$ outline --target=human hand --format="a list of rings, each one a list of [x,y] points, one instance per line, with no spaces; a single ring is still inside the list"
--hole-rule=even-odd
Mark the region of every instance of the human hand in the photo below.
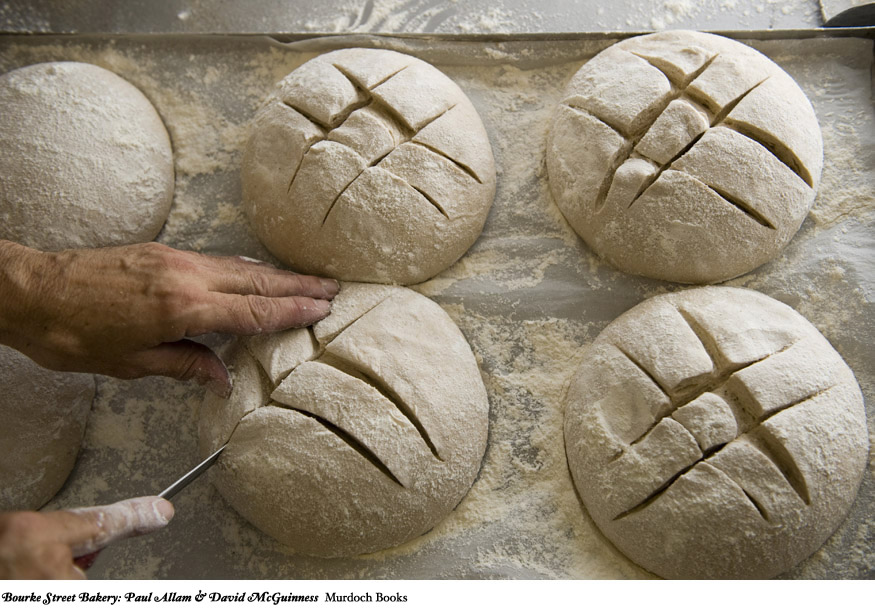
[[[227,398],[231,388],[229,375],[221,360],[208,348],[186,338],[214,332],[250,335],[309,325],[325,317],[339,288],[336,281],[279,270],[269,265],[238,257],[218,257],[177,250],[156,243],[45,253],[0,240],[0,343],[10,345],[45,367],[56,370],[100,373],[126,379],[158,374],[182,380],[192,379]]]
[[[111,505],[49,512],[14,512],[0,514],[0,579],[85,579],[86,575],[74,562],[74,558],[98,551],[113,542],[121,539],[150,533],[165,526],[173,517],[174,509],[171,503],[155,495],[121,501]]]

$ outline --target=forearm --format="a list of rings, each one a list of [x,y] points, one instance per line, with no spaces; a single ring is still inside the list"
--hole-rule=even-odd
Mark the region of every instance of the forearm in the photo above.
[[[34,325],[33,321],[35,301],[34,293],[39,288],[39,271],[45,264],[42,260],[46,258],[46,254],[6,240],[0,240],[0,344],[8,345],[23,351],[28,342],[27,338]]]

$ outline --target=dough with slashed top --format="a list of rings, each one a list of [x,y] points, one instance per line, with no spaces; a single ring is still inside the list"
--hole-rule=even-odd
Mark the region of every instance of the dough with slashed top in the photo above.
[[[244,209],[259,239],[277,258],[298,271],[353,281],[405,284],[421,282],[442,271],[464,254],[481,232],[495,193],[495,168],[488,137],[476,110],[456,84],[435,68],[416,58],[387,50],[347,49],[327,53],[302,65],[281,81],[259,109],[244,155],[242,171]]]
[[[769,578],[786,571],[816,551],[844,519],[856,495],[866,467],[869,446],[862,395],[853,373],[821,334],[795,310],[756,291],[710,286],[649,299],[617,318],[596,338],[571,382],[565,401],[565,448],[575,485],[594,522],[619,549],[642,567],[666,578]]]
[[[758,51],[724,37],[690,31],[670,31],[628,39],[606,49],[585,64],[571,79],[551,125],[546,159],[552,193],[565,218],[594,251],[625,272],[684,283],[711,283],[741,275],[776,257],[796,233],[814,200],[822,169],[822,138],[817,119],[807,98],[790,76]]]
[[[200,449],[203,456],[229,441],[213,472],[214,483],[229,503],[252,524],[300,553],[322,557],[350,556],[391,547],[423,534],[445,517],[460,501],[475,480],[485,449],[488,425],[488,401],[477,363],[463,335],[440,306],[411,290],[392,286],[344,283],[329,317],[312,326],[238,341],[227,358],[234,376],[234,391],[227,401],[207,393],[199,418]]]

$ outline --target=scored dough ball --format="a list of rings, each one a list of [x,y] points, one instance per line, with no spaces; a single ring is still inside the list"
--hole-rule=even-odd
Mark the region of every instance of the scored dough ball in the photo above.
[[[331,315],[311,328],[294,330],[238,341],[227,358],[234,376],[234,391],[227,401],[208,393],[199,418],[200,451],[205,456],[229,440],[213,474],[214,483],[227,501],[252,524],[300,553],[322,557],[348,556],[376,551],[403,543],[430,530],[459,503],[476,478],[485,449],[488,426],[488,400],[478,365],[462,333],[440,306],[411,290],[399,287],[346,283],[333,303]]]
[[[94,376],[84,374],[55,372],[42,368],[20,353],[8,347],[0,345],[0,414],[4,420],[0,432],[0,511],[39,509],[54,496],[64,483],[74,466],[84,435],[87,419],[95,392]]]
[[[623,553],[648,570],[667,578],[768,578],[784,572],[813,553],[836,530],[854,500],[866,466],[869,446],[862,395],[852,372],[824,337],[804,318],[788,306],[751,290],[718,287],[696,289],[649,299],[617,318],[597,337],[572,380],[565,402],[565,446],[574,482],[587,509],[599,528]]]
[[[70,248],[96,247],[143,242],[155,238],[167,218],[173,195],[174,173],[170,141],[162,121],[151,103],[137,88],[115,74],[97,66],[75,62],[54,62],[27,66],[0,76],[0,175],[0,238],[16,241],[38,249],[55,251]]]
[[[584,65],[573,77],[552,122],[546,156],[551,191],[564,217],[592,249],[625,272],[684,283],[711,283],[744,274],[775,257],[797,232],[815,197],[822,170],[822,140],[819,125],[809,101],[790,76],[765,56],[746,46],[723,37],[689,31],[672,31],[632,38],[609,47]]]
[[[345,49],[319,56],[290,73],[267,98],[254,120],[254,128],[245,151],[242,170],[244,208],[259,239],[280,260],[298,271],[354,281],[405,284],[422,282],[450,266],[474,243],[482,230],[495,193],[495,167],[487,134],[474,107],[455,83],[431,65],[409,56],[387,50]]]

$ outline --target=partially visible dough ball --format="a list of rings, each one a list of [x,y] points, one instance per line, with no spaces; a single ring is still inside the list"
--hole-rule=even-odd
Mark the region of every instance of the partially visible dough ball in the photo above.
[[[769,578],[786,571],[816,551],[844,519],[856,495],[867,463],[869,445],[862,395],[853,373],[821,334],[792,308],[751,290],[713,286],[648,299],[616,319],[595,340],[573,378],[565,401],[565,446],[574,483],[593,520],[618,549],[645,568],[666,578]]]
[[[154,107],[138,89],[114,73],[94,65],[75,62],[53,62],[28,66],[0,75],[0,210],[0,237],[40,249],[54,251],[68,248],[97,247],[148,241],[156,237],[168,216],[173,194],[174,172],[171,146],[166,129]]]
[[[207,393],[199,418],[200,449],[203,456],[229,441],[213,472],[214,483],[227,501],[255,526],[301,553],[322,557],[350,556],[392,547],[427,532],[460,502],[474,481],[484,455],[488,428],[488,400],[478,365],[462,333],[440,306],[411,290],[397,287],[345,283],[333,304],[332,314],[311,329],[299,329],[239,341],[228,358],[234,379],[234,391],[227,401]]]
[[[54,372],[42,368],[20,353],[8,347],[0,345],[0,416],[2,423],[0,436],[0,511],[38,509],[51,499],[62,486],[73,468],[83,439],[87,420],[95,392],[95,384],[93,375]]]
[[[259,239],[281,261],[299,271],[353,281],[404,284],[421,282],[444,270],[464,254],[480,235],[494,196],[496,184],[494,162],[487,134],[474,107],[455,83],[431,65],[410,56],[386,50],[348,49],[324,54],[302,65],[280,82],[258,111],[244,157],[242,171],[244,209]]]
[[[546,158],[552,193],[565,218],[594,251],[625,272],[684,283],[711,283],[741,275],[776,257],[796,233],[814,200],[822,169],[822,139],[818,121],[807,98],[790,76],[758,51],[724,37],[690,31],[671,31],[627,39],[606,49],[585,64],[572,79],[552,120]]]

